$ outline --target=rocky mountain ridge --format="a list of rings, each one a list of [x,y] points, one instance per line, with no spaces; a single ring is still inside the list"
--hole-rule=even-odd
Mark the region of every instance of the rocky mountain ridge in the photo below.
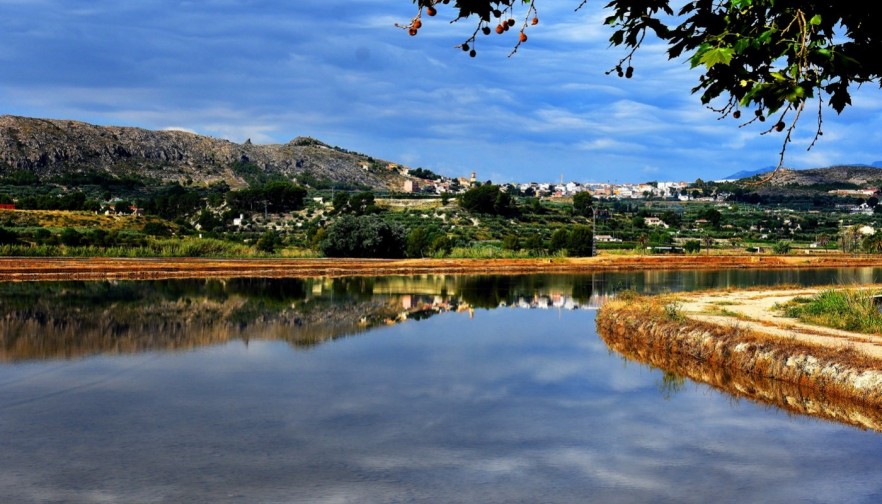
[[[120,175],[136,175],[150,177],[166,182],[189,180],[198,183],[225,181],[234,187],[246,184],[241,167],[294,179],[298,177],[380,189],[399,189],[404,179],[397,171],[388,169],[389,162],[327,145],[315,139],[299,137],[285,144],[256,145],[249,141],[239,144],[229,141],[182,131],[155,131],[132,127],[100,126],[72,120],[39,119],[5,115],[0,117],[0,175],[21,171],[30,172],[40,177],[51,177],[73,172],[99,171]]]
[[[863,165],[850,165],[848,166],[834,166],[822,168],[799,170],[782,169],[771,178],[768,183],[772,186],[806,186],[830,184],[853,184],[862,186],[882,181],[882,168]]]

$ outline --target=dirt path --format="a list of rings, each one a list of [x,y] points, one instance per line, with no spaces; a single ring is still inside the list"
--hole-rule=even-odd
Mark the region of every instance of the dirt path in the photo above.
[[[802,323],[795,319],[784,316],[775,306],[785,303],[798,296],[811,297],[825,288],[783,289],[714,292],[698,294],[693,297],[685,296],[681,309],[686,316],[691,319],[735,328],[752,330],[785,340],[836,349],[852,349],[882,361],[882,336],[862,334]],[[882,288],[880,285],[863,287]]]

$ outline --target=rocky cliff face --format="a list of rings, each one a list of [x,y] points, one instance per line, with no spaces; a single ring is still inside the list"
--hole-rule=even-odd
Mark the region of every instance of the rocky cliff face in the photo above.
[[[249,142],[242,144],[180,131],[152,131],[138,128],[98,126],[76,121],[26,118],[13,116],[0,116],[0,174],[24,170],[43,177],[81,171],[101,171],[119,174],[133,174],[152,177],[164,181],[187,180],[205,183],[223,180],[234,186],[244,184],[244,178],[232,168],[238,163],[252,163],[260,170],[293,178],[306,174],[315,178],[371,187],[376,189],[399,188],[404,179],[397,172],[386,169],[388,162],[330,147],[313,139],[297,138],[286,144],[254,145]]]

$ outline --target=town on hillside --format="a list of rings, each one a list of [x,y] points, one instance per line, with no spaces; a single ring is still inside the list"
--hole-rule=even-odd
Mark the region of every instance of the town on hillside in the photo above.
[[[673,197],[683,201],[698,199],[711,202],[717,197],[706,197],[682,191],[691,185],[683,181],[678,182],[610,183],[578,182],[574,181],[564,182],[557,183],[541,182],[507,183],[498,184],[502,191],[521,195],[548,198],[567,198],[581,192],[586,192],[596,198],[613,199],[638,199],[650,197],[661,198]],[[472,172],[470,177],[446,177],[422,168],[413,169],[392,163],[388,168],[397,171],[406,178],[401,187],[402,192],[408,194],[421,194],[440,195],[444,193],[458,194],[464,192],[478,183],[477,172]],[[725,199],[725,193],[718,196]]]

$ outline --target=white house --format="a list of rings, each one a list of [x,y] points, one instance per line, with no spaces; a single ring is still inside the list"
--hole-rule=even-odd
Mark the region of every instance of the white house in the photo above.
[[[614,238],[613,236],[609,235],[596,235],[595,234],[594,239],[596,242],[603,243],[622,242],[622,240],[618,238]]]

